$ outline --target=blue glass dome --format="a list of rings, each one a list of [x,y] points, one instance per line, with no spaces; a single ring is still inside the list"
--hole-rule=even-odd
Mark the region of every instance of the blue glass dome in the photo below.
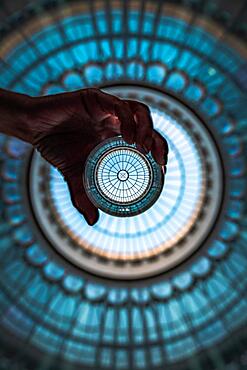
[[[216,11],[211,2],[143,2],[139,1],[43,2],[38,1],[7,20],[1,31],[3,38],[0,44],[0,75],[1,87],[32,95],[52,94],[90,86],[97,86],[117,95],[146,102],[150,107],[156,129],[166,135],[170,150],[164,189],[155,205],[141,215],[129,218],[119,218],[101,213],[100,222],[89,228],[79,213],[72,207],[66,186],[60,174],[41,159],[29,145],[10,137],[0,136],[1,195],[0,202],[0,292],[1,330],[0,369],[70,369],[210,369],[238,370],[247,367],[246,342],[247,303],[246,200],[246,49],[240,38],[229,34],[234,22],[216,23],[209,16]]]

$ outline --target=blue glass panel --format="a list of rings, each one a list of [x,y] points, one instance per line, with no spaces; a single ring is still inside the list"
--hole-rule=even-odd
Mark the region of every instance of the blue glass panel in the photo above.
[[[192,269],[193,273],[197,276],[203,276],[207,275],[210,270],[211,265],[210,261],[206,258],[205,257],[201,257],[193,266]]]
[[[76,303],[75,299],[73,297],[67,296],[61,293],[60,293],[55,296],[53,296],[52,301],[50,305],[50,309],[59,320],[59,322],[57,322],[57,326],[59,326],[63,328],[69,328],[70,322],[70,321],[73,317],[77,310]]]
[[[133,62],[129,64],[127,68],[127,76],[132,79],[142,79],[144,76],[144,69],[142,65],[138,63]]]
[[[216,128],[219,132],[221,134],[230,134],[234,129],[235,125],[232,119],[231,120],[228,116],[222,115],[216,118],[212,123]]]
[[[47,26],[47,28],[46,28],[40,32],[37,33],[32,36],[31,37],[32,42],[34,43],[36,48],[38,49],[40,54],[46,54],[51,51],[63,45],[64,41],[57,27],[55,26]]]
[[[139,22],[140,16],[139,12],[136,12],[132,11],[129,16],[128,19],[128,27],[130,32],[136,34],[138,32],[139,28]]]
[[[127,52],[128,57],[131,58],[136,57],[138,50],[138,44],[139,46],[138,39],[136,38],[131,38],[128,43]]]
[[[229,201],[229,206],[227,212],[227,213],[229,217],[234,219],[235,220],[240,219],[240,218],[243,214],[245,205],[244,202],[244,201],[231,200],[233,201]]]
[[[232,309],[227,312],[225,318],[227,323],[232,329],[239,325],[246,319],[247,315],[247,308],[246,299],[243,299],[239,301],[238,305],[233,306]]]
[[[241,151],[242,147],[241,143],[241,139],[239,137],[235,136],[230,136],[232,137],[228,137],[224,138],[224,144],[226,147],[229,154],[233,156],[239,154]]]
[[[5,201],[9,203],[16,203],[20,201],[21,200],[21,196],[18,184],[9,182],[5,182],[4,184],[3,191],[3,196]]]
[[[246,170],[246,163],[244,159],[238,157],[230,160],[231,171],[231,175],[236,177],[240,176],[244,174]]]
[[[88,38],[89,37],[94,36],[94,31],[93,27],[92,22],[88,16],[84,16],[81,15],[77,16],[73,16],[73,18],[69,18],[64,20],[61,24],[64,29],[67,36],[67,38],[68,42],[72,41],[76,39]]]
[[[47,256],[39,245],[35,244],[28,248],[26,255],[29,261],[36,266],[39,266],[44,264],[47,260],[48,259]]]
[[[76,45],[72,47],[71,48],[71,52],[75,57],[76,59],[78,64],[82,64],[82,65],[87,63],[88,61],[87,51],[85,45],[83,44],[78,44],[80,45]]]
[[[91,66],[87,66],[85,69],[85,77],[87,80],[89,85],[99,84],[101,82],[103,75],[103,71],[101,67],[92,65]]]
[[[154,15],[150,13],[151,14],[147,14],[144,16],[143,23],[143,31],[142,29],[143,34],[147,34],[147,35],[152,33],[153,29],[154,17]]]
[[[108,301],[111,303],[116,305],[125,303],[126,302],[127,302],[128,297],[128,293],[126,289],[111,289],[108,295]]]
[[[33,311],[39,314],[39,313],[44,314],[44,307],[46,307],[48,302],[50,302],[52,293],[53,294],[57,294],[56,287],[50,287],[48,286],[46,281],[42,276],[41,274],[36,274],[34,278],[30,283],[27,290],[28,294],[27,305],[30,310],[30,306],[31,307]]]
[[[112,54],[112,49],[111,44],[108,39],[102,39],[100,43],[104,58],[105,59],[111,58]],[[93,57],[95,58],[92,60],[100,60],[103,58],[99,58],[99,55],[98,58]],[[96,54],[95,55],[96,57]]]
[[[41,325],[37,325],[35,331],[32,336],[31,339],[31,343],[35,344],[35,345],[49,353],[55,353],[53,354],[60,352],[61,345],[63,342],[63,337],[57,334],[51,332],[45,328],[44,329]]]
[[[193,280],[191,274],[187,272],[183,273],[181,273],[174,278],[173,281],[175,286],[179,289],[184,290],[182,289],[187,289],[191,284]]]
[[[80,291],[82,288],[84,283],[82,279],[82,278],[74,276],[68,275],[70,276],[66,276],[66,278],[64,280],[64,287],[69,291],[74,293]]]
[[[190,101],[195,101],[195,102],[199,101],[202,97],[204,92],[203,93],[203,89],[199,86],[193,83],[189,85],[185,92],[185,94],[186,98]]]
[[[168,44],[157,42],[156,41],[152,47],[152,60],[160,61],[166,65],[168,66],[172,65],[174,59],[176,58],[178,51],[175,46],[170,45]]]
[[[166,72],[163,66],[162,66],[158,64],[149,66],[147,69],[147,78],[150,82],[158,84],[160,84],[163,80],[165,76]]]
[[[168,298],[170,297],[172,293],[172,289],[171,284],[167,282],[165,282],[157,284],[152,287],[152,292],[155,297],[155,298],[162,299]]]
[[[168,77],[166,85],[168,89],[170,89],[176,91],[180,91],[185,87],[186,81],[184,77],[181,73],[175,72],[169,75],[171,76]]]
[[[45,94],[49,95],[61,93],[65,91],[64,87],[63,87],[60,85],[49,85],[51,86],[47,86],[45,90]]]
[[[127,308],[121,308],[119,311],[119,335],[117,339],[118,342],[121,343],[128,343],[130,339],[129,337],[130,333],[129,329],[130,321],[129,313]],[[134,323],[137,324],[137,322]]]
[[[158,27],[157,34],[159,36],[162,38],[167,38],[171,40],[180,41],[184,41],[184,36],[186,29],[187,25],[181,20],[175,20],[172,18],[168,18],[162,17],[160,21],[160,23]]]
[[[221,241],[215,240],[211,247],[209,248],[208,252],[211,257],[216,258],[222,258],[224,256],[228,249],[228,245],[225,243]]]
[[[140,48],[139,55],[141,55],[142,60],[148,62],[149,60],[149,50],[150,46],[152,46],[151,42],[147,40],[142,40],[142,42],[140,42],[140,46],[139,46]]]
[[[64,84],[69,90],[73,90],[82,88],[84,84],[83,83],[80,75],[76,73],[69,73],[64,79]]]
[[[177,62],[175,67],[180,70],[186,73],[191,77],[198,75],[198,72],[200,69],[202,61],[200,57],[196,56],[195,54],[190,51],[185,51],[187,50],[183,51],[179,54],[179,58],[177,58]]]
[[[140,368],[145,368],[146,366],[146,352],[143,350],[138,350],[134,351],[134,360],[136,364],[137,367]]]
[[[246,185],[245,180],[240,178],[238,180],[237,178],[233,179],[231,177],[230,182],[230,192],[232,196],[237,198],[245,196],[244,195],[245,189],[246,189]]]
[[[10,254],[11,258],[8,262],[5,258],[6,264],[2,270],[4,271],[4,277],[2,277],[5,281],[6,286],[11,287],[12,296],[14,292],[18,297],[18,291],[21,291],[23,287],[26,289],[28,283],[29,284],[31,280],[31,271],[26,269],[26,266],[23,261],[19,260],[15,261],[12,254]],[[14,252],[15,256],[17,257],[17,251]]]
[[[3,163],[2,169],[2,173],[5,179],[10,180],[16,180],[18,176],[18,162],[14,160],[9,159]]]
[[[154,366],[156,366],[160,365],[163,361],[162,351],[160,347],[152,346],[151,350],[150,351],[151,357],[151,361]]]
[[[113,42],[114,50],[114,54],[117,59],[119,59],[123,58],[124,52],[124,44],[122,39],[114,39]]]
[[[113,33],[121,33],[122,29],[123,29],[122,18],[122,12],[117,10],[112,12],[113,17],[112,18],[112,29]]]
[[[56,281],[61,279],[63,277],[64,273],[64,269],[56,264],[52,262],[50,262],[45,266],[44,270],[46,277],[52,280],[52,281]]]
[[[105,69],[105,74],[106,78],[110,80],[122,77],[123,75],[123,66],[122,68],[121,64],[113,63],[108,63]]]
[[[85,293],[86,293],[88,298],[93,301],[101,299],[104,296],[106,292],[106,290],[104,286],[88,283],[86,287],[86,289]]]
[[[222,335],[226,333],[223,323],[220,321],[215,321],[214,323],[210,324],[205,328],[199,331],[198,335],[198,339],[202,341],[206,346],[209,345],[211,345],[217,341],[222,337]]]
[[[208,97],[203,102],[201,106],[202,110],[206,115],[210,117],[214,116],[219,113],[220,108],[218,103],[214,98]]]
[[[6,144],[6,148],[9,155],[15,158],[17,158],[21,157],[25,153],[28,148],[31,148],[30,144],[15,138],[9,138]],[[1,146],[0,144],[0,148],[1,150]]]
[[[104,366],[108,367],[112,366],[113,362],[113,354],[112,350],[106,348],[102,348],[100,358],[101,356],[101,362],[103,365]]]
[[[104,34],[107,33],[108,29],[108,24],[106,20],[105,13],[103,12],[97,12],[96,17],[95,15],[97,26],[98,31],[100,34]]]
[[[18,226],[18,228],[16,228],[13,234],[14,235],[14,239],[19,242],[19,243],[23,245],[27,245],[31,243],[33,240],[33,235],[30,229],[30,226],[25,224]]]
[[[149,299],[149,291],[146,289],[141,289],[143,290],[137,289],[132,289],[131,294],[132,299],[136,302],[143,303],[148,301]]]
[[[129,355],[127,351],[125,350],[116,350],[115,354],[116,358],[116,363],[120,364],[119,368],[127,368],[129,365]]]

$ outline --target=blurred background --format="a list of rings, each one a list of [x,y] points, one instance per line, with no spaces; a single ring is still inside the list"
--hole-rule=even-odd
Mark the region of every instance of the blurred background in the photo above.
[[[66,185],[59,173],[42,160],[29,145],[10,137],[0,134],[0,370],[40,370],[109,369],[238,370],[247,369],[247,216],[246,212],[247,68],[246,60],[247,4],[246,0],[175,0],[171,1],[105,0],[49,0],[44,1],[2,0],[0,4],[0,87],[36,96],[95,86],[122,97],[143,101],[150,106],[156,129],[167,138],[170,149],[165,186],[160,198],[151,209],[134,218],[122,219],[101,213],[100,222],[89,228],[71,204]]]

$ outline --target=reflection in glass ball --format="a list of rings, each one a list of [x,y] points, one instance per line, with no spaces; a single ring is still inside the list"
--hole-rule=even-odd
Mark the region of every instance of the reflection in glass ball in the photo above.
[[[142,213],[153,205],[158,198],[162,190],[164,181],[162,168],[155,161],[149,152],[146,156],[137,150],[135,144],[131,145],[127,144],[121,137],[115,137],[107,140],[97,146],[90,154],[87,160],[84,173],[84,182],[86,191],[90,199],[96,207],[111,215],[121,217],[127,217],[136,215]]]

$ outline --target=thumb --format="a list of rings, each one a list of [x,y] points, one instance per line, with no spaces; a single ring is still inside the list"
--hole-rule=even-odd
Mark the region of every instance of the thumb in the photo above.
[[[82,178],[82,176],[78,175],[70,175],[70,176],[66,178],[67,183],[69,187],[71,199],[74,206],[84,217],[87,223],[92,226],[93,225],[98,221],[99,216],[99,212],[98,210],[89,199],[86,194]]]

